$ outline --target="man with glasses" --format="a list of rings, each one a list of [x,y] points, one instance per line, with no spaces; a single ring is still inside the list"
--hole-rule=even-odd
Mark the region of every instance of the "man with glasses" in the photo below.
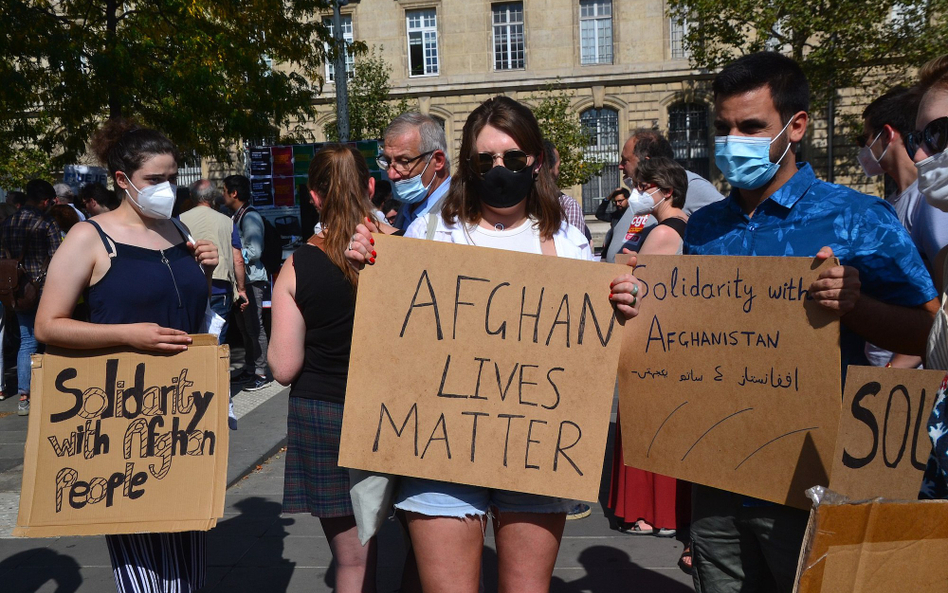
[[[899,220],[909,233],[929,271],[938,280],[942,269],[941,265],[935,265],[939,254],[948,243],[948,214],[929,205],[918,189],[918,174],[906,146],[906,138],[913,130],[920,97],[918,90],[897,86],[873,101],[863,112],[863,131],[855,140],[860,147],[858,159],[866,175],[871,178],[883,174],[889,175],[897,187],[885,200],[894,207]],[[898,368],[914,368],[921,364],[921,357],[896,354],[868,344],[865,353],[874,366],[889,365]]]
[[[385,171],[392,183],[393,194],[402,204],[394,223],[395,227],[404,230],[417,218],[437,210],[450,185],[450,163],[446,151],[446,141],[444,131],[432,117],[416,112],[407,112],[394,119],[383,134],[383,150],[377,159],[379,167]]]

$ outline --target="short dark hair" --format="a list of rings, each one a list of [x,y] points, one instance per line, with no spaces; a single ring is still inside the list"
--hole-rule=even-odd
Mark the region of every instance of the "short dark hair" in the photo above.
[[[783,120],[788,120],[796,113],[802,111],[809,112],[809,85],[805,75],[797,62],[790,58],[775,52],[759,52],[743,56],[723,68],[714,79],[712,86],[715,101],[756,90],[764,86],[769,88],[775,107]]]
[[[26,194],[21,191],[12,191],[8,193],[6,199],[6,203],[11,204],[17,207],[23,206],[26,202]]]
[[[236,198],[241,202],[245,204],[251,202],[251,186],[250,181],[246,176],[237,174],[224,178],[223,183],[228,192],[232,192],[236,191]]]
[[[633,152],[640,161],[652,158],[661,157],[674,158],[674,153],[670,143],[659,131],[652,129],[641,128],[634,131],[631,137],[636,140]]]
[[[549,139],[543,139],[543,151],[547,167],[554,167],[558,163],[557,152],[558,152],[554,144]]]
[[[37,205],[46,200],[52,200],[56,198],[56,194],[52,185],[47,181],[39,179],[33,179],[28,182],[26,186],[26,203],[33,205]]]
[[[917,88],[909,88],[900,85],[891,89],[868,105],[862,114],[870,129],[877,135],[886,124],[896,129],[903,137],[915,130],[915,120],[921,96]]]
[[[108,189],[103,185],[99,183],[87,183],[80,188],[77,199],[80,205],[85,208],[88,208],[87,203],[89,200],[93,200],[98,204],[110,210],[115,210],[121,203],[121,198],[113,191]]]
[[[676,208],[684,207],[688,186],[688,181],[685,169],[673,159],[667,157],[659,156],[640,160],[634,175],[634,182],[639,183],[646,183],[655,185],[664,192],[672,191],[672,206]]]

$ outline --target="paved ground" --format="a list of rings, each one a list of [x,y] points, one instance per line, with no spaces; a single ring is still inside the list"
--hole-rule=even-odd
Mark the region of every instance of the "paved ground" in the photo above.
[[[330,551],[316,519],[305,515],[281,515],[284,457],[281,451],[285,436],[286,391],[275,384],[261,392],[236,394],[235,404],[240,421],[238,431],[231,433],[225,515],[209,535],[209,578],[205,591],[217,593],[318,593],[334,589]],[[107,551],[102,537],[29,539],[12,538],[9,534],[16,519],[27,419],[15,416],[16,400],[0,401],[0,593],[95,593],[115,591]],[[687,593],[692,591],[691,579],[675,566],[683,545],[678,540],[626,535],[612,529],[600,503],[595,505],[592,517],[568,523],[555,568],[552,591],[564,593],[592,592],[597,593],[632,590],[660,593]],[[378,583],[380,592],[396,591],[398,587],[406,546],[396,522],[387,522],[381,533]],[[492,535],[489,530],[484,560],[485,591],[496,591],[496,559]],[[604,472],[603,493],[608,486],[608,472]]]

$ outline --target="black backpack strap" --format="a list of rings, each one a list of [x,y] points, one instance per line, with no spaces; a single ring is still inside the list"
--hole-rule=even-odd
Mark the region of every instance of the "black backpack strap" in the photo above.
[[[184,239],[185,243],[193,243],[193,239],[188,231],[185,227],[183,223],[177,218],[172,218],[170,219]]]
[[[112,245],[115,241],[105,233],[98,223],[88,218],[85,222],[86,222],[92,225],[97,231],[106,251],[110,258],[115,257],[115,254]]]

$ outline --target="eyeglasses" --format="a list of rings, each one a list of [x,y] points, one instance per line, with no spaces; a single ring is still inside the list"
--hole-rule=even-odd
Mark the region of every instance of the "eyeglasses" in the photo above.
[[[948,116],[944,116],[933,120],[926,125],[923,130],[916,131],[911,133],[906,136],[905,144],[909,157],[914,160],[915,154],[918,149],[922,147],[923,143],[928,153],[933,155],[944,151],[948,145]]]
[[[479,153],[474,157],[469,159],[469,163],[480,175],[484,175],[492,169],[497,158],[501,158],[504,167],[513,172],[520,172],[528,166],[529,156],[524,152],[518,149],[506,150],[503,154],[495,154],[484,152]]]
[[[418,155],[411,158],[403,158],[392,160],[384,154],[378,156],[376,159],[377,164],[382,170],[386,170],[390,167],[394,168],[396,172],[402,175],[408,174],[413,166],[418,160],[433,154],[436,151],[432,150]]]

